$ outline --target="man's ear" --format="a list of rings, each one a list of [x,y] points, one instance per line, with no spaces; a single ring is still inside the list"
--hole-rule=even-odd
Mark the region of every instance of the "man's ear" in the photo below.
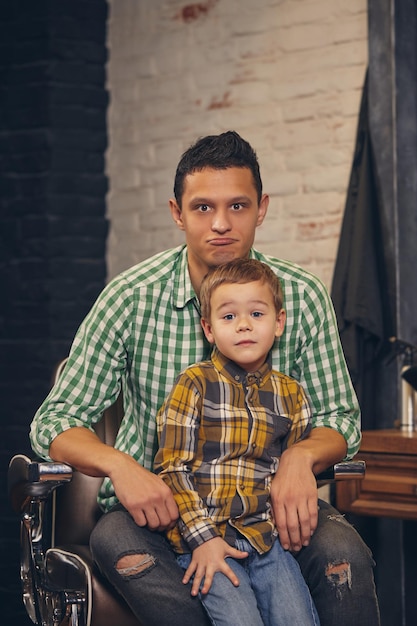
[[[265,194],[263,194],[260,201],[258,208],[258,216],[256,226],[260,226],[263,222],[266,216],[269,204],[269,195]]]
[[[170,199],[169,204],[171,215],[174,221],[180,230],[184,230],[184,226],[182,218],[182,212],[176,200],[174,199]]]
[[[201,325],[203,329],[205,335],[210,344],[214,344],[215,343],[214,336],[212,332],[212,328],[210,322],[203,318],[201,318]]]

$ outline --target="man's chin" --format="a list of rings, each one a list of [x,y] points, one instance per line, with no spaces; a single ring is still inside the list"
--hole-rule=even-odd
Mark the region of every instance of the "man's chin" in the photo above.
[[[211,261],[210,266],[215,267],[241,257],[238,251],[228,250],[220,250],[212,255],[210,261]]]

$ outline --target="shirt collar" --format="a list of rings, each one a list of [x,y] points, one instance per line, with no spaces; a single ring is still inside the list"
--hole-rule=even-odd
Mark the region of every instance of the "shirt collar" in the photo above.
[[[272,369],[272,360],[270,352],[265,362],[257,371],[249,373],[234,362],[228,359],[214,346],[211,356],[211,359],[215,368],[225,377],[235,384],[255,385],[259,387],[263,386],[270,377]]]
[[[173,306],[180,309],[185,307],[187,303],[194,299],[199,311],[199,302],[191,282],[188,267],[188,262],[187,247],[185,244],[179,248],[179,252],[174,269],[173,284]],[[256,258],[256,251],[252,248],[249,254],[250,258]]]
[[[187,248],[184,244],[179,250],[179,252],[174,269],[173,280],[173,288],[172,295],[174,308],[175,307],[180,309],[185,307],[187,303],[194,299],[197,304],[198,300],[193,287],[191,281],[188,269],[188,263]]]

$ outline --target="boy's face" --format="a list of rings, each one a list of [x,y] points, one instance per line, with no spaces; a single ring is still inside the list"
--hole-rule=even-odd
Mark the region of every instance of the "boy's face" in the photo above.
[[[283,334],[285,319],[285,310],[276,311],[271,290],[268,285],[259,281],[255,281],[243,284],[222,284],[213,291],[211,298],[211,320],[202,320],[203,330],[209,342],[215,344],[223,355],[232,360],[248,372],[256,371],[263,363],[275,339]]]
[[[170,200],[171,214],[178,227],[185,232],[188,254],[189,271],[194,287],[198,290],[202,279],[209,268],[237,258],[247,257],[254,240],[256,227],[262,223],[266,214],[269,198],[265,194],[259,203],[251,171],[247,168],[232,167],[227,169],[219,170],[207,168],[185,176],[181,209],[175,200]]]

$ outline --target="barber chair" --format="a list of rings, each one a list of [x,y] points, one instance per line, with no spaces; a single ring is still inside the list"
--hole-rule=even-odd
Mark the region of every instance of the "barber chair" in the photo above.
[[[101,513],[96,500],[102,479],[84,475],[65,463],[34,461],[24,455],[19,454],[11,458],[8,475],[8,489],[13,510],[21,516],[21,566],[20,571],[23,599],[26,611],[31,621],[39,626],[147,626],[134,616],[124,601],[100,574],[93,563],[89,548],[89,536]],[[366,464],[362,461],[339,462],[317,477],[319,486],[338,480],[359,480],[363,478]],[[122,397],[105,412],[96,429],[98,436],[109,445],[113,445],[123,414]]]

